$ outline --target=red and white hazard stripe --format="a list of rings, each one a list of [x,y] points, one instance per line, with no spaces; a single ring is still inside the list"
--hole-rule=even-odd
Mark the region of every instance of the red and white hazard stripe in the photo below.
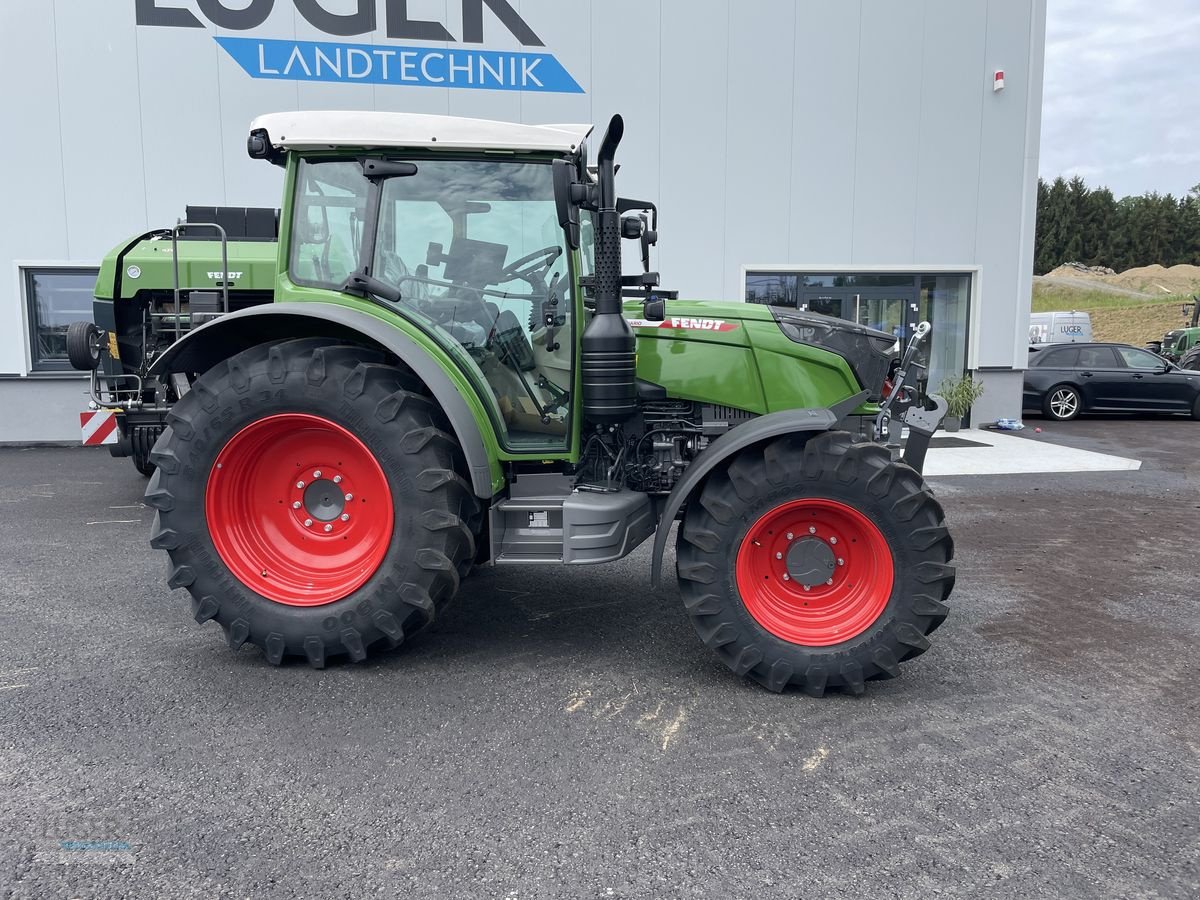
[[[117,443],[119,438],[117,424],[116,413],[110,410],[80,412],[80,417],[83,445],[94,446]]]

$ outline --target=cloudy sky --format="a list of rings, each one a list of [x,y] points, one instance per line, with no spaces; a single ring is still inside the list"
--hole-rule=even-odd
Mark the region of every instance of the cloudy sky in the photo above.
[[[1043,177],[1080,174],[1093,186],[1107,185],[1119,197],[1153,190],[1181,195],[1200,182],[1200,0],[1049,0],[1041,170]]]

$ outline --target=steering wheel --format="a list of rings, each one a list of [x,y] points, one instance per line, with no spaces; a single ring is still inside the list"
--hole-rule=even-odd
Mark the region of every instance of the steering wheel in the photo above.
[[[524,256],[505,266],[500,274],[503,281],[518,280],[516,279],[527,280],[533,273],[543,269],[548,269],[558,258],[562,253],[562,248],[556,245],[551,245]]]

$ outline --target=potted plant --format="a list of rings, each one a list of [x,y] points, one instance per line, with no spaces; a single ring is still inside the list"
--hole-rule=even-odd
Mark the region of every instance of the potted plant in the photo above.
[[[948,409],[943,428],[948,432],[956,432],[960,430],[962,418],[967,415],[974,402],[984,394],[984,385],[974,382],[969,374],[962,377],[951,377],[944,379],[937,393],[945,399]]]

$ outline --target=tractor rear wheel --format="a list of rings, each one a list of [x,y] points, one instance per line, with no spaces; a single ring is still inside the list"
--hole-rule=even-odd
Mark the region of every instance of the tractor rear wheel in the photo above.
[[[918,473],[875,444],[855,443],[846,432],[829,432],[809,438],[790,437],[742,451],[726,469],[710,476],[679,527],[677,567],[685,607],[699,635],[733,671],[778,692],[793,684],[818,697],[831,687],[862,694],[867,680],[896,677],[900,664],[929,648],[928,635],[943,622],[954,581],[953,544],[940,507]]]
[[[428,624],[459,587],[460,573],[474,556],[478,502],[461,474],[461,453],[441,414],[412,375],[387,364],[377,351],[320,338],[250,348],[202,375],[168,415],[168,426],[150,454],[156,469],[146,493],[147,502],[156,509],[151,545],[170,555],[170,587],[188,589],[197,622],[217,621],[235,650],[247,642],[261,647],[272,664],[300,656],[319,669],[331,658],[345,655],[358,662],[379,646],[393,647]]]

